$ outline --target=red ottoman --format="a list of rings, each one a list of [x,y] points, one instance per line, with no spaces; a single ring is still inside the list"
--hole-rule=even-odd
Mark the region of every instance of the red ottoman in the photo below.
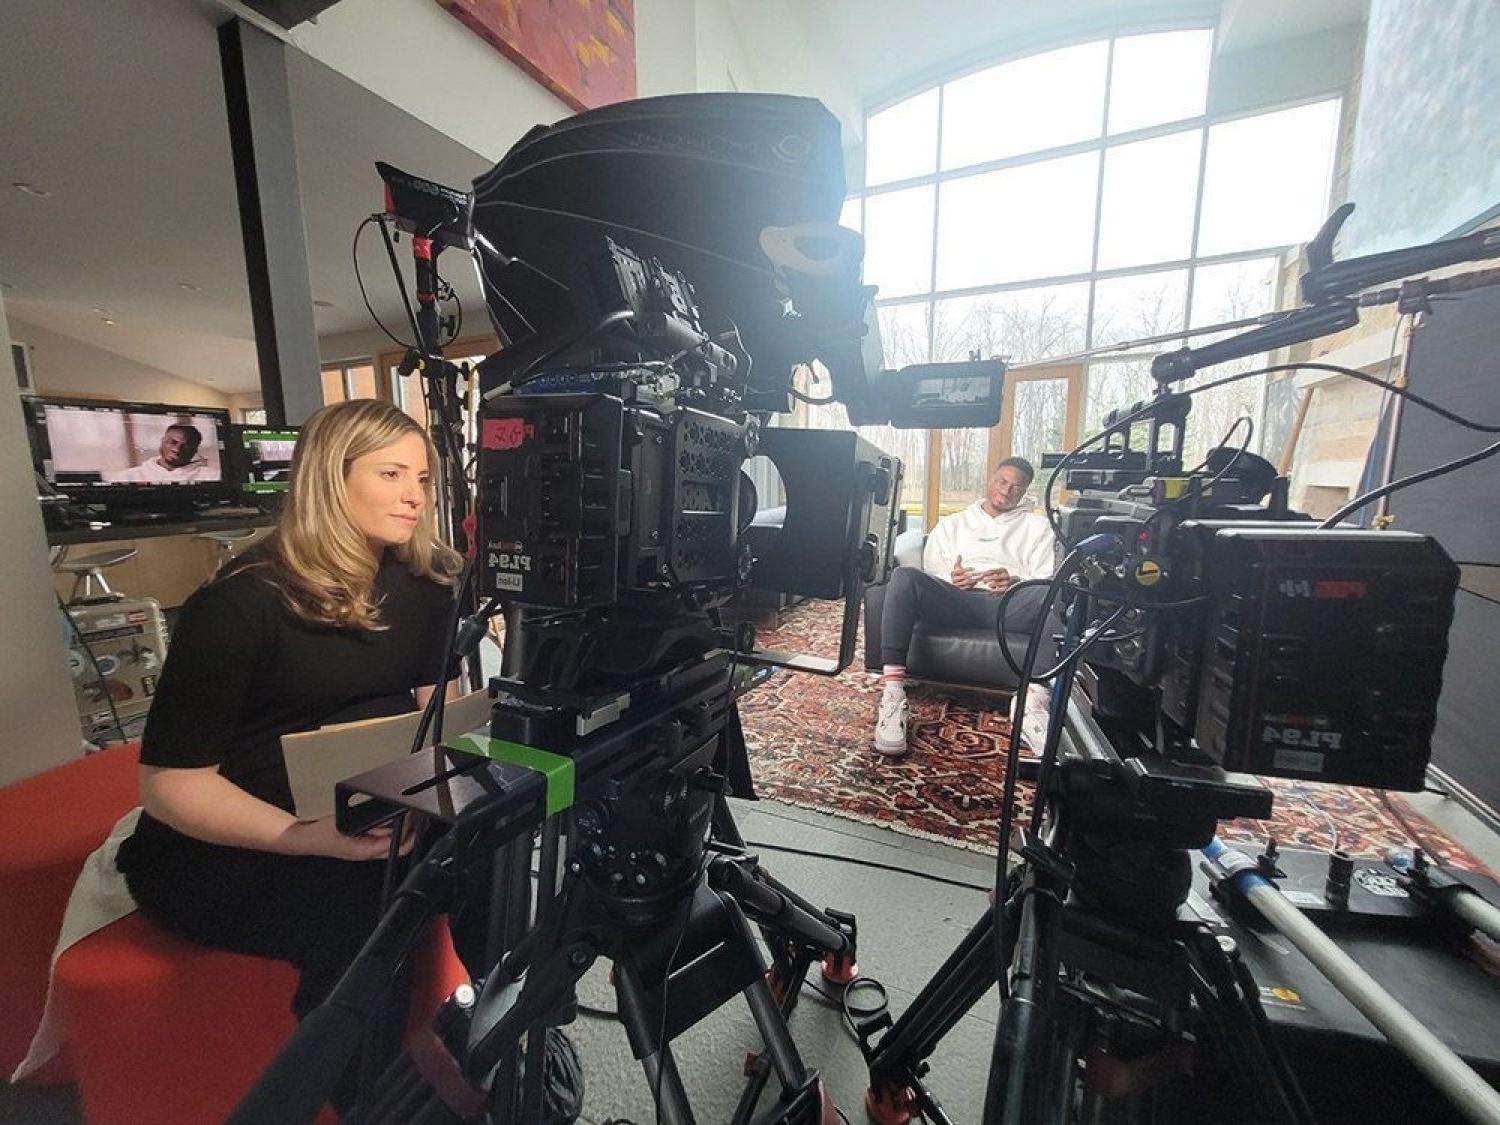
[[[116,821],[137,804],[138,743],[124,743],[0,789],[0,951],[0,1013],[0,1080],[7,1079],[25,1055],[42,1013],[46,993],[49,965],[69,895],[85,859],[104,839]],[[64,1057],[47,1064],[31,1081],[68,1081],[70,1074]]]
[[[200,1125],[225,1119],[296,1027],[290,1008],[297,972],[285,963],[203,948],[160,929],[137,912],[93,934],[66,950],[56,965],[55,984],[67,1033],[67,1047],[88,1125]],[[413,1023],[429,1021],[444,998],[466,978],[442,924],[435,924],[417,953],[412,1005]]]

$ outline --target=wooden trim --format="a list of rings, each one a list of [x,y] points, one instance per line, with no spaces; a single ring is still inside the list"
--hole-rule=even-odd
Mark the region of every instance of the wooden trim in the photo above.
[[[1302,392],[1298,409],[1277,466],[1278,475],[1284,476],[1289,472],[1316,387],[1308,386]]]
[[[992,430],[987,452],[986,471],[991,473],[1000,460],[1014,452],[1012,446],[1014,430],[1015,388],[1017,383],[1044,380],[1066,380],[1068,391],[1064,424],[1064,442],[1070,447],[1079,441],[1085,389],[1085,366],[1077,364],[1050,366],[1031,366],[1007,372],[1000,421]]]
[[[1064,429],[1064,445],[1070,449],[1076,446],[1082,437],[1082,422],[1084,401],[1086,393],[1086,369],[1082,364],[1066,368],[1069,387]]]
[[[927,472],[923,514],[924,529],[930,532],[936,522],[940,506],[940,483],[942,430],[934,429],[928,431],[927,460]]]
[[[1003,390],[1001,416],[998,424],[991,429],[986,455],[986,479],[993,473],[1000,460],[1009,455],[1013,441],[1014,427],[1015,382],[1007,377]]]

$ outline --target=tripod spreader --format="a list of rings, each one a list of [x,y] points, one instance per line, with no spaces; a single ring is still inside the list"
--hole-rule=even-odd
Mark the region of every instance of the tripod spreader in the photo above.
[[[776,930],[823,954],[852,961],[855,953],[855,938],[852,918],[834,916],[813,906],[761,869],[754,856],[711,845],[722,852],[709,861],[707,876],[709,885],[732,896],[747,916],[759,924]]]

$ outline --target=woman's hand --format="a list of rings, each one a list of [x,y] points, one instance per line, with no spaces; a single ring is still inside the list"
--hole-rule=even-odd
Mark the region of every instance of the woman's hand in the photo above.
[[[277,849],[287,854],[328,857],[352,861],[383,860],[389,853],[391,826],[378,826],[358,836],[345,835],[338,830],[334,815],[329,815],[318,819],[296,821],[285,829],[279,841],[282,846]],[[400,848],[400,854],[405,855],[410,852],[414,839],[412,820],[408,817]]]

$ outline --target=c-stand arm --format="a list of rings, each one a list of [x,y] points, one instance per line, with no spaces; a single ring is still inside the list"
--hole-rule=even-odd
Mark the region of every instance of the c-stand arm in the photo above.
[[[1334,262],[1331,246],[1341,226],[1355,208],[1349,202],[1337,208],[1306,248],[1310,268],[1301,278],[1301,289],[1308,306],[1293,311],[1268,324],[1199,348],[1185,348],[1160,354],[1152,361],[1152,376],[1162,385],[1186,379],[1203,368],[1311,340],[1352,327],[1359,320],[1359,306],[1403,300],[1402,290],[1388,290],[1377,296],[1355,297],[1361,290],[1420,272],[1500,256],[1500,229],[1483,230],[1466,236]],[[1437,292],[1437,282],[1423,291]]]

